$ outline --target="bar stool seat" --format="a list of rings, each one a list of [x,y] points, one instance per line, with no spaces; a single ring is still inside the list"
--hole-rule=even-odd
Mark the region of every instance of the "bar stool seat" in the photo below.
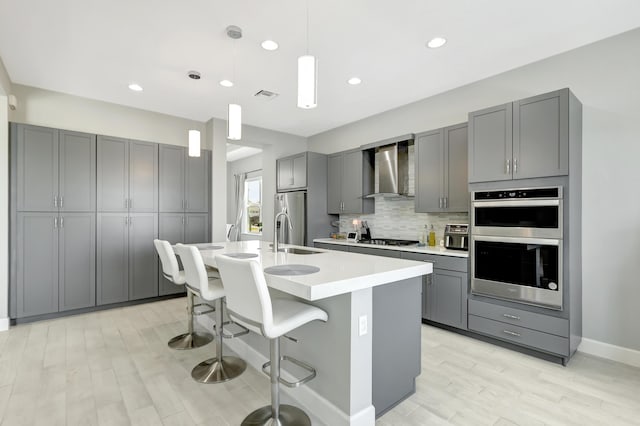
[[[200,253],[196,247],[177,244],[174,249],[183,262],[187,287],[202,299],[208,301],[215,301],[216,318],[215,323],[216,345],[216,356],[200,363],[192,369],[191,375],[193,379],[201,383],[221,383],[232,379],[243,373],[246,368],[245,360],[232,356],[223,356],[224,318],[223,312],[224,306],[222,301],[225,296],[225,290],[219,277],[209,277]]]
[[[213,340],[213,336],[209,333],[195,332],[193,326],[195,311],[194,298],[194,294],[187,286],[187,300],[188,330],[187,332],[174,337],[169,340],[168,345],[171,349],[186,350],[197,348],[205,345],[209,343]],[[154,239],[154,245],[161,261],[163,276],[168,280],[176,285],[185,285],[186,281],[186,277],[184,271],[179,270],[178,260],[174,251],[170,243],[164,240]],[[216,270],[216,277],[218,275]]]
[[[299,327],[316,320],[327,322],[329,316],[324,310],[308,304],[289,299],[271,298],[262,269],[257,261],[250,259],[236,259],[223,255],[217,255],[216,262],[225,289],[228,315],[231,319],[253,331],[262,335],[270,340],[270,361],[263,365],[263,372],[270,366],[271,398],[271,405],[260,408],[249,414],[242,422],[242,426],[267,425],[287,426],[291,425],[302,426],[311,425],[310,419],[304,411],[291,405],[280,404],[280,383],[290,387],[297,387],[316,377],[316,372],[314,368],[303,362],[288,356],[280,356],[280,337]],[[287,359],[311,374],[295,382],[288,382],[280,377],[280,362]]]

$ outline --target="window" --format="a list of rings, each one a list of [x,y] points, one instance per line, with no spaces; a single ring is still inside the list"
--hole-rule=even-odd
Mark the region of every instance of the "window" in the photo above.
[[[261,203],[262,199],[262,176],[247,178],[244,189],[245,197],[244,203],[245,207],[245,212],[243,224],[243,232],[251,234],[261,234],[262,230],[262,207]]]

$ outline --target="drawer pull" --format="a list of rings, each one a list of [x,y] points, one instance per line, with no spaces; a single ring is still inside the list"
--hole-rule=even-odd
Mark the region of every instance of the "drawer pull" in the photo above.
[[[519,333],[507,330],[503,330],[503,333],[507,334],[511,336],[517,337],[521,337],[521,334]]]
[[[520,320],[522,319],[518,316],[513,315],[504,313],[506,314],[503,314],[503,317],[510,319],[516,320]]]

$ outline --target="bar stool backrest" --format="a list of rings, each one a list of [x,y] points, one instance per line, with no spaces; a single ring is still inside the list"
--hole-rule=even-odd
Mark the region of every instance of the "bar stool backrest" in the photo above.
[[[196,290],[199,295],[206,300],[211,300],[218,297],[208,297],[209,289],[209,279],[207,275],[206,268],[201,255],[197,247],[180,244],[176,244],[175,249],[182,262],[184,269],[187,286]]]
[[[273,327],[273,315],[271,299],[263,272],[259,263],[252,259],[236,259],[223,255],[216,255],[216,264],[221,276],[225,291],[228,313],[236,321],[248,328],[269,338],[273,338],[271,331]]]
[[[154,239],[154,245],[160,258],[163,272],[163,275],[169,280],[178,285],[182,285],[186,282],[184,275],[180,273],[178,262],[174,251],[170,243],[164,240]]]

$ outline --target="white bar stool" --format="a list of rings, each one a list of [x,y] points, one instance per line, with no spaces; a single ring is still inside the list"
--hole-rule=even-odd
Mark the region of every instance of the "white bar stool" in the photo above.
[[[260,408],[251,413],[243,420],[242,425],[271,425],[284,426],[295,425],[300,426],[311,425],[310,419],[304,411],[291,405],[280,404],[280,383],[290,387],[297,387],[316,377],[316,371],[311,366],[290,357],[280,355],[280,337],[293,330],[309,322],[316,320],[327,321],[329,316],[324,310],[308,304],[289,299],[271,298],[262,269],[257,261],[234,259],[224,255],[218,255],[215,260],[225,287],[228,314],[232,320],[262,335],[270,340],[270,361],[263,365],[263,372],[270,364],[271,398],[271,405]],[[308,376],[296,382],[288,382],[280,377],[280,364],[281,360],[287,360],[310,372]]]
[[[216,345],[216,357],[205,360],[192,369],[191,375],[193,379],[201,383],[222,383],[239,376],[246,368],[245,360],[232,356],[223,356],[223,305],[222,300],[225,296],[225,292],[219,277],[209,277],[200,253],[197,247],[177,244],[175,250],[183,264],[186,277],[186,285],[202,299],[208,301],[215,301],[216,318],[215,323]]]
[[[188,332],[174,337],[168,341],[168,346],[173,349],[184,350],[197,348],[205,345],[211,342],[213,338],[212,334],[195,332],[193,323],[195,311],[194,298],[194,293],[187,287]],[[168,241],[155,239],[154,244],[162,264],[163,276],[168,280],[177,285],[185,285],[186,279],[184,271],[180,271],[176,255],[171,245]],[[213,312],[211,311],[205,311],[198,314]]]

